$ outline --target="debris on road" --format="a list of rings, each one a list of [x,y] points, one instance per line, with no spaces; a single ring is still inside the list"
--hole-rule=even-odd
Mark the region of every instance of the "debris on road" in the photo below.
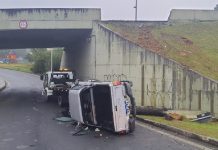
[[[94,137],[97,138],[104,136],[103,135],[100,130],[99,128],[95,128],[94,132],[95,131]]]
[[[61,122],[72,122],[74,120],[72,118],[68,117],[59,117],[57,118],[54,119]]]
[[[205,123],[211,121],[213,117],[211,113],[209,112],[205,112],[207,113],[204,113],[197,115],[197,118],[192,120],[194,122]]]
[[[89,129],[88,127],[83,125],[79,123],[75,126],[74,130],[76,131],[70,133],[74,136],[79,136],[88,134],[90,130]]]
[[[171,113],[175,113],[183,116],[184,118],[189,119],[196,119],[198,114],[204,113],[202,111],[198,111],[188,110],[167,110],[166,112],[167,114]]]
[[[99,132],[101,131],[97,128],[96,127],[95,132]]]
[[[175,120],[182,121],[183,120],[183,116],[179,114],[173,113],[168,113],[170,114],[166,114],[165,117],[166,120]]]
[[[38,112],[40,110],[38,108],[34,107],[33,106],[33,110]]]

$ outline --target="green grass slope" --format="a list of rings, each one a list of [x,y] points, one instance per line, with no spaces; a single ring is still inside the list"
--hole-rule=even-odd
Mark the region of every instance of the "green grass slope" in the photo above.
[[[164,49],[164,54],[168,57],[175,60],[180,63],[204,75],[214,79],[218,81],[218,22],[191,22],[193,23],[181,24],[175,24],[171,26],[165,26],[158,28],[153,29],[152,32],[153,36],[159,41]]]
[[[0,68],[2,68],[6,69],[19,71],[23,72],[32,73],[31,68],[32,68],[32,64],[0,64]]]
[[[125,38],[130,40],[142,47],[147,48],[166,57],[174,60],[183,65],[208,77],[213,79],[218,80],[218,21],[216,22],[199,22],[179,23],[175,23],[171,25],[154,25],[134,26],[129,26],[128,23],[119,23],[113,22],[105,23],[106,26],[111,29]]]

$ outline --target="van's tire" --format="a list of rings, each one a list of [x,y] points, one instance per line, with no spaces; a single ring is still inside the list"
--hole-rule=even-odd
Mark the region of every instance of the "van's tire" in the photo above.
[[[58,106],[63,107],[67,107],[68,106],[68,102],[67,99],[68,101],[67,96],[63,95],[62,96],[58,96],[58,101],[57,99],[58,103]]]
[[[130,118],[129,121],[129,133],[132,133],[135,129],[135,118]]]
[[[63,107],[63,100],[62,96],[58,96],[58,101],[57,99],[58,105],[58,106]]]
[[[47,96],[46,100],[47,102],[51,102],[53,98],[53,96]]]

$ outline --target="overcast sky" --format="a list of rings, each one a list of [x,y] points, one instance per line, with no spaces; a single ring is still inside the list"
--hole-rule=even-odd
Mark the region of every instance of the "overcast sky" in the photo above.
[[[102,20],[133,20],[135,11],[134,10],[135,0],[0,0],[0,8],[88,8],[102,8]],[[218,4],[218,0],[138,0],[138,16],[139,20],[167,20],[171,9],[214,9],[215,5]]]

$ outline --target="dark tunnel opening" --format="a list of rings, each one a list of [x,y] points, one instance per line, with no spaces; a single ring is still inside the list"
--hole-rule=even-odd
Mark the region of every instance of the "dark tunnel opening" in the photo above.
[[[0,31],[0,49],[12,49],[33,48],[43,48],[64,47],[72,47],[74,44],[79,43],[82,41],[85,41],[89,36],[90,38],[91,30],[89,29],[35,29],[33,30],[12,30]]]

